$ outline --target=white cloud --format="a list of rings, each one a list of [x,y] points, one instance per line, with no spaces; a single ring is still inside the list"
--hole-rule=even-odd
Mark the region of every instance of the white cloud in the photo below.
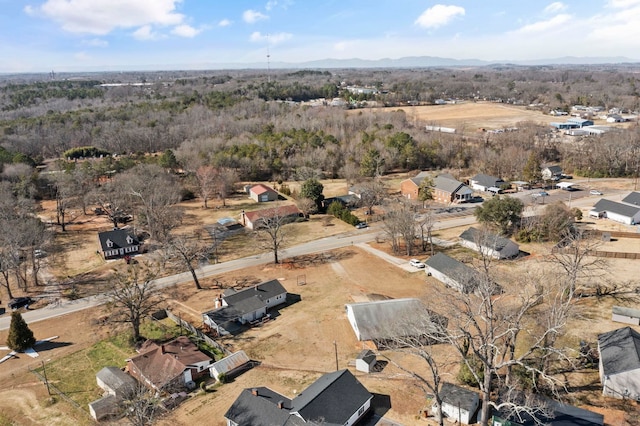
[[[90,56],[85,52],[76,52],[78,53],[74,54],[74,58],[77,60],[85,62],[91,60],[91,56]]]
[[[265,6],[265,10],[269,11],[273,9],[277,6],[279,6],[283,9],[286,9],[293,4],[293,0],[268,0]]]
[[[223,20],[219,21],[217,25],[220,27],[226,27],[232,25],[232,21],[231,21],[228,19],[221,19]]]
[[[452,21],[456,16],[465,16],[465,9],[461,7],[453,5],[445,5],[437,4],[422,13],[415,22],[415,24],[425,28],[437,28],[447,24]]]
[[[133,37],[139,40],[155,40],[161,37],[156,31],[155,33],[150,25],[144,25],[132,33]]]
[[[640,5],[640,0],[610,0],[607,2],[607,6],[615,8],[626,8]]]
[[[85,33],[101,35],[107,34],[117,28],[129,29],[149,25],[158,25],[162,26],[179,25],[184,21],[184,15],[176,12],[176,5],[182,2],[182,0],[48,0],[36,7],[28,6],[24,9],[26,13],[33,15],[37,14],[48,18],[60,24],[64,30],[76,33]]]
[[[193,27],[189,25],[184,24],[174,27],[171,32],[171,33],[178,36],[188,38],[192,38],[199,34],[202,30],[200,29],[193,28]]]
[[[278,1],[276,0],[271,0],[266,3],[265,8],[268,12],[269,11],[275,7],[276,5],[277,7]]]
[[[526,25],[518,29],[516,32],[521,33],[538,33],[555,29],[562,26],[571,20],[571,15],[565,14],[561,14],[547,20],[541,21]]]
[[[268,16],[258,11],[252,10],[251,9],[244,12],[243,13],[243,20],[247,23],[252,24],[261,20],[269,19],[268,18]]]
[[[275,45],[291,39],[294,35],[287,33],[263,34],[259,32],[255,32],[250,35],[250,42],[266,42],[271,45]]]
[[[544,13],[549,14],[555,14],[560,12],[566,10],[568,6],[565,4],[561,2],[554,2],[545,7],[544,12]]]
[[[83,40],[81,44],[93,47],[106,47],[110,44],[105,40],[103,40],[98,38],[94,38],[94,39]]]

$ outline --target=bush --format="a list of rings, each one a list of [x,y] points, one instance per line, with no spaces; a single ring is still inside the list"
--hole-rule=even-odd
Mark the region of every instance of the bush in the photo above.
[[[469,386],[478,387],[480,386],[474,375],[469,368],[466,361],[462,360],[460,369],[457,377],[459,381]],[[482,366],[480,362],[474,355],[467,357],[468,364],[473,368],[480,380],[484,380],[484,374]]]
[[[91,146],[86,146],[82,147],[73,148],[68,150],[63,153],[63,158],[75,159],[84,158],[96,158],[102,156],[110,156],[111,154],[104,150]]]
[[[223,384],[226,383],[227,378],[225,373],[220,373],[217,378],[219,382]]]

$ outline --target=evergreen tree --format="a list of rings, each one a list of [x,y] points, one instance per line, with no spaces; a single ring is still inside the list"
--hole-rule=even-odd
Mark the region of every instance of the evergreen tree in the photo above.
[[[7,339],[7,346],[12,350],[21,352],[34,346],[36,340],[33,334],[19,312],[13,312],[12,314],[9,332]]]

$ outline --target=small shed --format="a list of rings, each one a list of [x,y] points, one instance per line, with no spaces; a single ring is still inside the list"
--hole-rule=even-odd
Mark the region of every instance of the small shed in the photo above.
[[[367,373],[373,372],[377,361],[375,354],[371,350],[365,349],[359,353],[356,359],[356,370]]]
[[[479,397],[477,393],[449,383],[444,383],[440,391],[440,395],[442,402],[442,412],[453,421],[459,422],[462,424],[470,424],[479,406]],[[435,404],[432,409],[435,414],[437,409]]]
[[[240,350],[214,363],[209,367],[210,377],[215,378],[217,381],[223,375],[227,376],[231,375],[235,372],[237,372],[244,367],[251,361],[243,350]]]
[[[88,404],[89,406],[90,415],[97,421],[103,420],[118,415],[120,412],[119,404],[121,400],[114,395],[108,394],[103,397]]]
[[[278,193],[272,188],[263,184],[256,184],[249,188],[249,195],[255,202],[261,202],[278,201]]]
[[[626,307],[616,306],[612,306],[612,321],[628,324],[635,325],[640,325],[640,310]]]

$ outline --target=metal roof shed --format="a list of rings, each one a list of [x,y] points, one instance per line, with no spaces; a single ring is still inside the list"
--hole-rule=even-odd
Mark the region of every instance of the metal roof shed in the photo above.
[[[241,350],[214,363],[209,367],[210,377],[214,378],[217,380],[219,380],[221,374],[228,376],[231,372],[237,371],[250,362],[249,358],[243,350]]]
[[[556,184],[556,187],[563,190],[568,190],[574,186],[575,185],[574,183],[564,182],[560,182]]]

